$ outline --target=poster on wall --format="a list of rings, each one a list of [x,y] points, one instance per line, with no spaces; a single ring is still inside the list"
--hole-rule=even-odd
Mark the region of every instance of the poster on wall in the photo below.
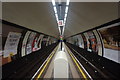
[[[93,52],[97,52],[98,51],[97,46],[97,40],[93,32],[94,31],[89,31],[88,33],[87,31],[89,44],[89,50],[90,48]]]
[[[40,34],[39,39],[37,43],[38,43],[38,50],[41,49],[41,45],[44,35],[42,34]]]
[[[51,45],[51,41],[52,37],[49,37],[49,40],[48,45]]]
[[[74,44],[74,37],[70,37],[69,39],[71,44]]]
[[[4,50],[4,55],[3,53],[4,58],[9,56],[13,56],[13,55],[17,54],[17,49],[20,37],[21,37],[21,33],[13,32],[9,32],[5,45]]]
[[[27,31],[23,40],[22,45],[22,49],[21,53],[22,51],[21,56],[25,56],[26,54],[26,47],[27,41],[31,32],[32,31]]]
[[[49,44],[50,37],[47,38],[46,46],[50,45]]]
[[[32,44],[36,34],[37,33],[33,32],[29,35],[29,37],[27,41],[26,52],[26,54],[30,54],[32,51]]]
[[[84,42],[84,49],[87,50],[87,40],[84,34],[81,34],[82,37]]]
[[[40,40],[39,36],[41,35],[37,34],[34,39],[32,45],[32,51],[37,51],[38,49],[38,41]]]
[[[120,32],[120,25],[119,25],[115,24],[117,25],[113,25],[103,28],[99,29],[99,31],[102,37],[104,45],[104,55],[103,56],[107,58],[116,62],[119,62],[120,63],[119,59],[120,55],[119,52],[120,54],[120,34],[119,36]]]
[[[97,30],[93,30],[94,33],[96,37],[97,41],[97,46],[96,46],[98,51],[98,55],[103,56],[103,44],[102,46],[103,42],[100,34]]]
[[[53,41],[55,41],[53,37],[51,37],[51,44],[55,42]]]
[[[97,52],[97,41],[95,37],[95,36],[92,31],[90,31],[83,34],[85,35],[87,42],[87,50],[91,52]]]
[[[45,46],[46,46],[48,38],[48,36],[44,36],[42,41],[42,45]]]
[[[78,35],[79,47],[84,48],[84,44],[83,39],[81,35]]]
[[[79,46],[78,36],[74,36],[73,39],[74,37],[74,45]]]

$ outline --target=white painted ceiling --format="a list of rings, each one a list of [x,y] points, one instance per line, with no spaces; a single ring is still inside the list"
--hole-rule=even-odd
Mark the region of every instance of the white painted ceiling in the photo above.
[[[16,3],[18,2],[11,3],[13,2],[5,3],[7,2],[3,3],[3,19],[10,22],[26,27],[34,30],[37,31],[53,36],[58,37],[59,34],[56,20],[53,9],[52,3],[48,2],[25,2],[27,3],[23,2],[23,3],[20,2]],[[92,2],[71,2],[69,6],[69,10],[67,20],[65,31],[65,37],[66,37],[82,32],[95,27],[103,24],[110,21],[114,20],[118,18],[118,3],[112,2]]]

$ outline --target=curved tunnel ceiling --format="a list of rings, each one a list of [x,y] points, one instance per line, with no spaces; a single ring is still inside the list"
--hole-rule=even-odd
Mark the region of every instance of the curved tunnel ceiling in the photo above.
[[[56,37],[58,37],[59,31],[57,25],[56,19],[55,19],[53,7],[52,8],[52,3],[48,2],[8,2],[8,3],[6,2],[4,3],[3,4],[3,20],[4,20],[20,25],[36,31],[40,32]]]
[[[72,2],[71,4],[70,2],[68,16],[66,24],[65,32],[65,36],[67,37],[87,30],[101,25],[116,19],[118,18],[118,3],[116,2]]]
[[[3,3],[3,19],[10,22],[26,27],[37,31],[40,32],[53,36],[58,37],[59,33],[56,20],[55,17],[53,7],[52,8],[52,3],[48,2],[32,2],[24,3],[26,2],[20,3],[21,2],[15,3],[17,2],[11,3],[13,2],[8,3],[4,2],[6,3]],[[69,10],[66,24],[65,31],[65,37],[66,37],[82,32],[100,25],[110,21],[114,20],[118,18],[118,3],[112,2],[77,2],[71,2],[69,6]]]

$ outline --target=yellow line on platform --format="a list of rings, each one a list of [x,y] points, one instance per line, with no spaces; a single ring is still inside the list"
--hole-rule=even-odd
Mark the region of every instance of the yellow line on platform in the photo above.
[[[66,48],[68,52],[72,58],[78,68],[85,80],[88,80],[85,74],[81,68],[76,60],[68,49],[68,47]]]
[[[43,67],[36,79],[37,80],[39,79],[47,66],[51,59],[55,53],[58,47],[55,49],[55,52],[51,54],[46,63]]]

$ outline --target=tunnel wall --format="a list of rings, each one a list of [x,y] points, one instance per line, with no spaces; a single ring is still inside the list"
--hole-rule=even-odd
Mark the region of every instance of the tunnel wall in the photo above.
[[[120,58],[120,53],[119,55],[120,49],[120,34],[119,36],[120,32],[120,19],[118,19],[113,21],[112,21],[102,25],[93,29],[91,29],[87,31],[74,35],[70,37],[66,38],[66,41],[70,43],[80,47],[81,48],[82,48],[90,52],[92,52],[98,54],[98,55],[106,58],[116,62],[119,63],[120,63],[119,56]]]
[[[44,47],[52,44],[57,42],[57,39],[54,37],[41,33],[34,31],[18,25],[8,22],[3,20],[2,23],[2,50],[0,54],[0,57],[2,57],[2,65],[6,64],[10,62],[25,56],[28,55],[33,52],[39,50]]]

